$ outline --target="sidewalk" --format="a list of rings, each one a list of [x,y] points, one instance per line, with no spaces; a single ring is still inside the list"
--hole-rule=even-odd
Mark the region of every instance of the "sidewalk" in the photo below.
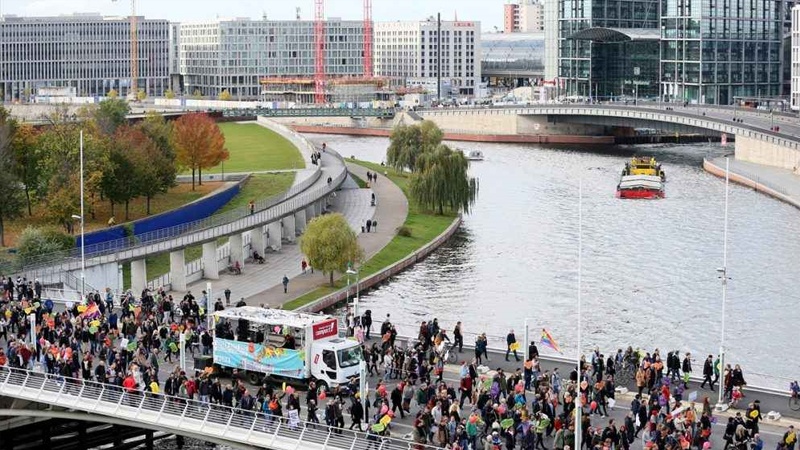
[[[793,174],[791,170],[758,164],[730,158],[730,166],[731,181],[742,183],[765,193],[776,197],[800,208],[800,176]],[[724,156],[707,161],[720,170],[709,171],[724,178],[726,162]]]
[[[394,238],[396,231],[405,221],[408,211],[407,199],[401,189],[385,177],[381,176],[371,189],[346,189],[339,191],[334,203],[334,210],[343,213],[358,235],[358,241],[364,250],[365,258],[368,259],[380,251]],[[290,279],[288,287],[289,293],[284,295],[281,281],[283,274],[262,280],[267,289],[255,295],[245,296],[249,305],[263,304],[276,307],[327,284],[329,278],[320,272],[302,274],[300,268],[302,257],[296,244],[281,250],[281,254],[290,250],[297,253],[293,262],[287,262],[275,268],[282,268]],[[378,232],[361,233],[361,227],[369,217],[378,221]],[[365,180],[367,169],[348,162],[347,167],[350,172]],[[369,206],[372,191],[376,194],[377,207]],[[232,287],[232,298],[238,298],[243,295],[236,295],[236,290]],[[364,200],[369,211],[364,211]]]

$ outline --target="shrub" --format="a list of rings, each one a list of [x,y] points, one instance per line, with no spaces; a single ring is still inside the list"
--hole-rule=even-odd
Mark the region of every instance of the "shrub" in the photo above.
[[[412,237],[412,230],[410,227],[406,226],[402,226],[398,228],[397,233],[398,236],[407,237]]]
[[[18,254],[19,258],[26,262],[34,259],[40,256],[68,250],[75,246],[75,238],[72,236],[52,227],[29,227],[24,230],[20,236],[18,247]]]

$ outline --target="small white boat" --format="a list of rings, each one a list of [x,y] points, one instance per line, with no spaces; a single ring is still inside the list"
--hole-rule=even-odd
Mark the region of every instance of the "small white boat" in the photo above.
[[[484,156],[482,152],[478,150],[472,150],[466,155],[468,160],[473,161],[480,161],[484,160]]]

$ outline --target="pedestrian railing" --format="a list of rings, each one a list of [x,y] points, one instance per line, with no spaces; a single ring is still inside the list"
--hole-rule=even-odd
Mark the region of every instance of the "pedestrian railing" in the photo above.
[[[314,449],[346,450],[361,449],[390,450],[432,450],[436,448],[400,439],[377,436],[328,426],[321,424],[272,416],[259,412],[206,403],[194,400],[140,391],[128,391],[119,386],[8,367],[0,367],[0,395],[103,416],[109,416],[129,421],[133,426],[142,425],[184,435],[277,450]]]
[[[267,202],[268,206],[252,214],[248,210],[244,212],[238,210],[189,223],[123,239],[86,247],[87,265],[102,264],[137,258],[147,255],[171,250],[205,242],[282,218],[330,195],[346,179],[347,173],[341,156],[334,152],[328,151],[340,162],[339,173],[332,178],[331,182],[308,192],[309,183],[299,184],[280,196],[286,201],[278,199]],[[80,260],[70,253],[81,253],[79,248],[70,251],[68,255],[62,255],[61,261],[51,254],[48,262],[34,267],[26,266],[24,273],[35,274],[39,272],[47,273],[57,270],[73,270],[79,266]],[[314,183],[321,177],[321,172],[317,172]]]

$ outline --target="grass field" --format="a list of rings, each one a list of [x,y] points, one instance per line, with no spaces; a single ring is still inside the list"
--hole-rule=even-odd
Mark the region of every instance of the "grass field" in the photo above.
[[[457,214],[450,213],[439,215],[423,210],[409,198],[409,213],[404,225],[411,230],[411,237],[395,236],[389,244],[367,261],[359,268],[360,276],[363,279],[400,260],[416,251],[434,239],[448,228],[455,218]],[[326,286],[317,289],[284,304],[283,308],[289,310],[298,308],[345,287],[347,283],[346,277],[341,277],[334,282],[334,287]],[[405,194],[409,197],[407,190],[409,181],[408,174],[398,173],[392,169],[368,162],[350,159],[349,161],[354,162],[378,173],[387,172],[390,179],[402,189]]]
[[[225,173],[264,171],[269,170],[302,169],[305,165],[302,155],[292,143],[280,135],[265,127],[254,123],[241,124],[237,123],[220,123],[220,128],[225,136],[226,146],[231,156],[224,164]],[[223,164],[213,168],[204,170],[203,174],[222,173]],[[190,175],[191,170],[183,172]]]
[[[228,212],[247,205],[250,200],[260,200],[284,192],[290,188],[293,183],[296,174],[292,172],[285,173],[263,174],[253,174],[237,195],[233,198],[215,214]],[[160,253],[146,258],[147,274],[148,281],[168,273],[170,268],[169,253]],[[186,264],[202,257],[202,245],[185,248],[185,260]],[[130,288],[130,263],[123,264],[123,285],[125,289]],[[222,245],[227,242],[227,238],[218,239],[218,245]]]
[[[206,182],[201,186],[197,186],[195,191],[191,191],[191,184],[182,183],[169,190],[166,194],[159,195],[151,200],[151,215],[153,215],[174,209],[198,199],[208,194],[222,186],[221,182]],[[8,247],[14,247],[21,232],[28,226],[41,226],[49,224],[44,217],[45,210],[43,205],[34,205],[32,218],[25,215],[15,220],[5,222],[5,242]],[[111,207],[109,202],[99,202],[94,203],[94,219],[90,213],[85,214],[87,220],[85,226],[87,232],[106,227],[111,214]],[[146,199],[142,197],[131,201],[129,208],[130,217],[129,222],[146,217]],[[125,218],[124,205],[116,204],[114,218],[118,224],[126,222]]]

